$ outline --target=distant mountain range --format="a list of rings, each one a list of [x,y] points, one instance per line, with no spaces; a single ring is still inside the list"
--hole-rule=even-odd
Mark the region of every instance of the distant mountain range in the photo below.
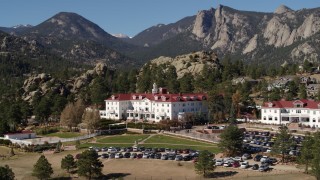
[[[0,30],[21,38],[26,42],[34,42],[56,54],[68,59],[87,62],[98,61],[103,61],[117,66],[130,65],[140,66],[149,60],[162,56],[167,56],[174,57],[178,55],[203,50],[212,50],[217,53],[220,57],[228,54],[235,59],[239,59],[249,63],[265,63],[269,65],[278,65],[284,62],[302,62],[305,60],[314,61],[318,61],[320,53],[320,8],[306,9],[295,11],[283,5],[279,7],[272,13],[241,11],[220,5],[216,10],[212,8],[208,10],[199,11],[197,15],[184,18],[176,22],[167,25],[159,24],[151,27],[143,31],[134,37],[130,38],[124,35],[112,35],[106,32],[97,25],[79,15],[74,13],[62,12],[35,26],[26,26],[7,28],[0,28]]]

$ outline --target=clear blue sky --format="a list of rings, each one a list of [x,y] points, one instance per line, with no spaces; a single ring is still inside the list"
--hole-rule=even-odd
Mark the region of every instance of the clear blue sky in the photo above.
[[[109,33],[123,33],[132,36],[151,26],[161,23],[166,24],[174,22],[184,17],[194,15],[200,10],[208,9],[211,7],[217,7],[217,3],[241,10],[268,12],[273,12],[279,5],[283,4],[295,10],[305,8],[311,8],[320,7],[320,0],[2,0],[0,10],[0,26],[9,27],[19,24],[27,24],[36,25],[56,14],[59,12],[74,12],[79,14],[97,24]]]

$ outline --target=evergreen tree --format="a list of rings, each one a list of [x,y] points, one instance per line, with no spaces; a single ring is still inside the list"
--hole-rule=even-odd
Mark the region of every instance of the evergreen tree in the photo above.
[[[192,93],[194,89],[193,84],[193,77],[191,73],[186,73],[183,77],[179,79],[180,85],[180,92],[185,93]]]
[[[0,166],[0,179],[3,180],[13,180],[15,179],[15,175],[11,168],[7,165],[3,166]]]
[[[224,100],[223,96],[217,93],[218,92],[214,90],[210,92],[209,91],[208,105],[209,111],[211,116],[215,122],[220,122],[218,121],[224,120],[225,116],[225,111]]]
[[[317,180],[320,180],[320,133],[319,131],[315,133],[314,132],[313,137],[314,141],[312,149],[313,157],[312,162],[311,160],[311,165],[312,171],[311,169],[312,174],[316,177]]]
[[[169,91],[169,92],[174,93],[180,92],[179,91],[179,82],[177,81],[177,77],[176,68],[172,65],[170,65],[167,70],[166,74],[167,80],[167,87]]]
[[[50,163],[48,161],[44,155],[41,155],[40,157],[34,166],[32,175],[36,177],[41,180],[48,179],[49,179],[52,174],[53,174],[53,170]]]
[[[83,176],[89,179],[89,180],[93,177],[98,177],[102,175],[102,169],[103,165],[101,161],[98,159],[98,155],[96,151],[93,151],[87,150],[82,153],[81,154],[79,159],[77,162],[78,171],[77,171],[79,176]]]
[[[220,138],[219,146],[221,150],[225,153],[226,156],[234,156],[238,155],[242,152],[243,138],[243,132],[235,125],[230,125],[221,133]]]
[[[73,156],[70,154],[69,154],[63,158],[61,162],[61,168],[67,170],[68,174],[69,173],[71,172],[69,171],[73,169],[76,168],[76,163]]]
[[[299,87],[299,98],[302,99],[306,99],[307,98],[307,94],[306,90],[305,85],[301,84]]]
[[[301,155],[299,157],[299,161],[304,164],[305,164],[305,173],[308,173],[309,171],[309,165],[313,158],[313,150],[314,138],[309,134],[311,133],[307,133],[303,141],[302,142]]]
[[[274,143],[274,145],[272,149],[272,153],[275,154],[280,154],[281,156],[281,161],[284,162],[285,162],[287,155],[288,157],[288,152],[293,145],[295,145],[294,140],[293,142],[292,136],[289,132],[288,128],[286,126],[282,126],[280,129],[279,133],[276,134],[276,139]]]
[[[212,155],[209,151],[205,150],[200,152],[197,162],[195,162],[195,170],[196,172],[204,177],[207,177],[208,173],[213,172],[215,168],[213,159]]]

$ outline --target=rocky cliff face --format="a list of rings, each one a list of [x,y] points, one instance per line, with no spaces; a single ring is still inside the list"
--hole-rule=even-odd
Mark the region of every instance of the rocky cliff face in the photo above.
[[[33,75],[25,80],[22,87],[23,94],[22,99],[28,102],[32,102],[35,96],[42,96],[46,94],[51,91],[55,92],[62,95],[66,95],[72,93],[77,96],[80,91],[83,87],[88,87],[93,81],[94,77],[100,76],[103,77],[109,67],[104,63],[97,63],[93,70],[89,70],[81,75],[82,76],[72,78],[66,81],[62,81],[54,78],[49,74],[45,74],[45,73]]]
[[[202,52],[197,52],[178,56],[174,58],[166,57],[160,57],[153,60],[151,60],[151,63],[156,65],[167,64],[173,65],[176,69],[176,72],[179,78],[183,77],[185,73],[190,73],[193,75],[200,74],[205,66],[210,67],[217,68],[217,69],[221,68],[221,66],[218,58],[216,54],[212,52],[200,51]]]

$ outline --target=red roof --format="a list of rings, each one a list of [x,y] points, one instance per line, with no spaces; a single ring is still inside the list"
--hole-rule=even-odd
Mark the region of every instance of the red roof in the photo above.
[[[113,95],[109,98],[107,100],[123,101],[134,100],[141,100],[140,97],[141,95],[142,99],[145,99],[146,98],[152,101],[165,102],[171,102],[190,101],[200,101],[205,100],[208,98],[207,94],[203,93],[177,94],[161,94],[141,93],[131,93],[129,94],[117,94]],[[132,98],[136,95],[136,99]],[[161,99],[165,97],[165,101]],[[114,99],[112,98],[113,96],[114,98]],[[155,98],[158,97],[158,99]],[[188,96],[188,100],[187,98]]]
[[[319,109],[318,105],[320,104],[320,101],[316,101],[304,99],[300,99],[302,100],[287,101],[283,100],[278,101],[266,102],[263,105],[263,107],[276,108],[292,108],[296,107],[293,105],[298,104],[304,105],[300,108],[318,109]],[[272,107],[269,107],[269,103],[272,103]]]

